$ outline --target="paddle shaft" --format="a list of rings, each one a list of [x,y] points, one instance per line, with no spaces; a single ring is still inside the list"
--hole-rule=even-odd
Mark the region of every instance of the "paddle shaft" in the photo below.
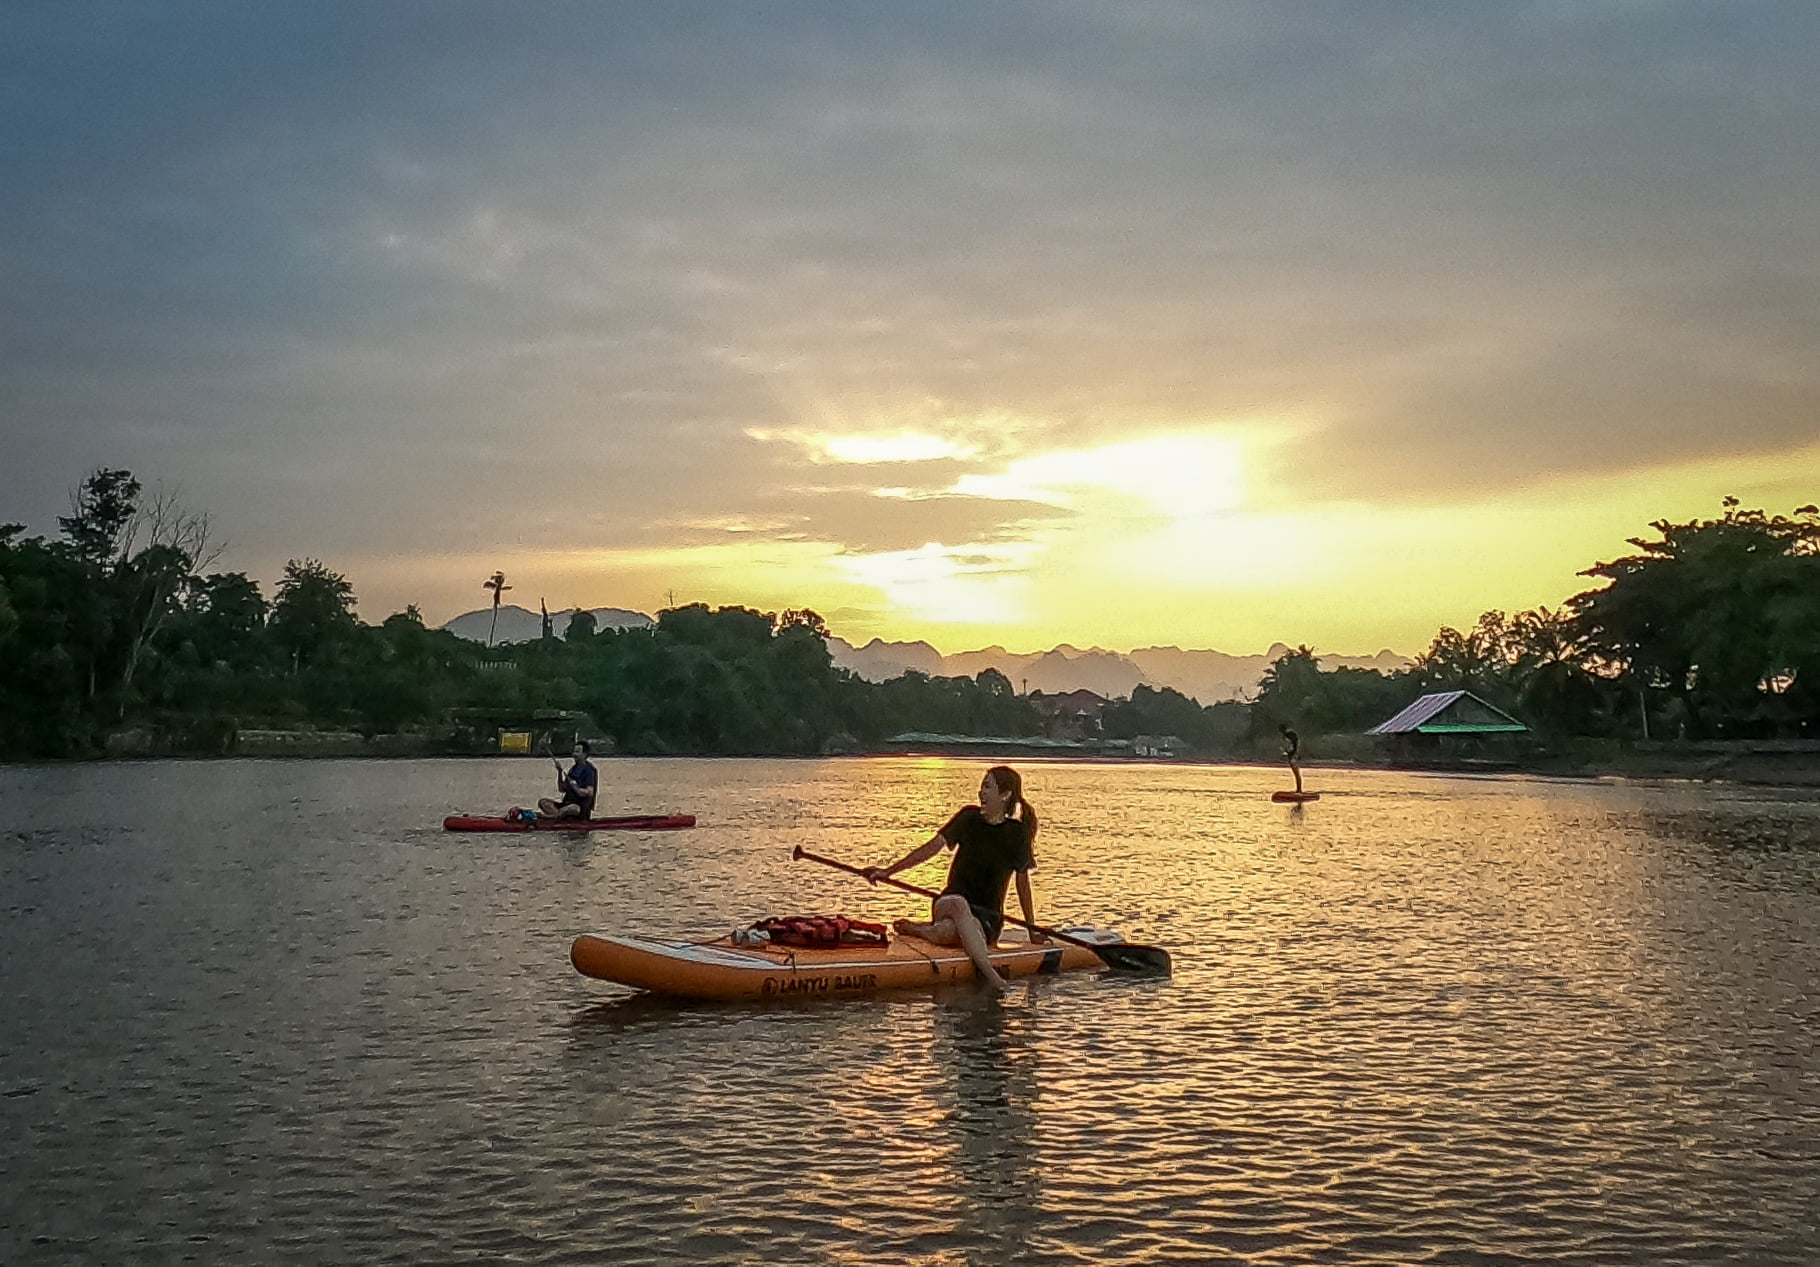
[[[1060,941],[1101,953],[1107,947],[1008,915],[1003,919]],[[798,845],[794,850],[793,859],[808,859],[871,881],[865,870],[811,852]],[[881,874],[877,880],[909,892],[935,899],[942,896],[933,891]]]
[[[545,753],[550,757],[557,776],[559,789],[566,791],[566,779],[559,760],[554,757],[552,744],[547,738],[542,746]]]

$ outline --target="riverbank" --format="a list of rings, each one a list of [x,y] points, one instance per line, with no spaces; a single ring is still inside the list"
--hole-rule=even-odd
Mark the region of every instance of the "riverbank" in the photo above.
[[[1694,743],[1630,743],[1602,740],[1576,740],[1515,750],[1502,757],[1460,757],[1441,755],[1403,760],[1360,736],[1326,736],[1305,743],[1305,749],[1324,754],[1301,762],[1304,773],[1324,769],[1368,768],[1463,774],[1526,774],[1554,777],[1704,781],[1820,788],[1820,741],[1737,741]],[[1184,764],[1245,765],[1282,769],[1282,761],[1235,754],[1138,755],[1082,746],[1037,748],[1019,741],[956,739],[942,743],[892,747],[870,755],[922,755],[980,759],[1053,760],[1105,763],[1158,762]]]
[[[1820,742],[1779,740],[1690,743],[1650,743],[1620,744],[1615,742],[1577,741],[1527,759],[1523,767],[1539,773],[1586,777],[1616,777],[1646,779],[1666,779],[1820,787]]]
[[[1426,758],[1400,761],[1358,736],[1329,736],[1309,739],[1304,770],[1358,767],[1465,773],[1525,773],[1557,777],[1661,779],[1820,787],[1820,742],[1771,740],[1691,743],[1578,740],[1517,750],[1498,758]],[[211,737],[210,744],[186,743],[187,736],[131,730],[111,735],[104,756],[119,759],[187,757],[250,757],[269,758],[511,756],[453,742],[447,734],[401,733],[366,736],[350,731],[247,729]],[[1281,762],[1233,753],[1140,754],[1094,746],[982,737],[941,736],[922,743],[882,745],[874,751],[848,749],[832,756],[924,755],[987,760],[1056,760],[1123,764],[1151,762],[1280,766]]]

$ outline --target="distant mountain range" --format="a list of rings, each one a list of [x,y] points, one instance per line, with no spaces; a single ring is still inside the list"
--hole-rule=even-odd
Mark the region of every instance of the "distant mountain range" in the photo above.
[[[1265,654],[1236,656],[1213,650],[1186,650],[1172,646],[1142,648],[1126,653],[1061,645],[1045,652],[1013,653],[997,646],[945,656],[926,642],[886,642],[876,638],[858,648],[835,635],[827,641],[834,663],[869,681],[883,682],[911,669],[931,676],[974,678],[987,667],[1000,671],[1022,692],[1061,693],[1084,688],[1108,698],[1129,697],[1138,685],[1173,689],[1203,704],[1254,697],[1266,668],[1291,648],[1278,642]],[[512,604],[500,606],[495,644],[533,640],[541,636],[541,616]],[[1390,672],[1408,666],[1409,659],[1385,649],[1372,656],[1320,655],[1323,668],[1354,667]],[[494,613],[487,608],[460,615],[442,626],[461,637],[485,643]],[[591,609],[598,629],[649,628],[655,623],[650,616],[620,608]],[[552,630],[561,637],[575,608],[551,613]]]
[[[1278,642],[1265,654],[1236,656],[1213,650],[1182,649],[1173,646],[1151,647],[1120,653],[1095,648],[1083,650],[1064,644],[1044,652],[1012,653],[999,646],[945,656],[924,642],[889,643],[876,639],[857,649],[835,636],[828,641],[835,663],[870,681],[883,681],[911,669],[935,676],[975,676],[988,667],[1001,671],[1020,692],[1061,693],[1083,688],[1108,698],[1129,697],[1138,685],[1173,689],[1205,705],[1224,700],[1254,698],[1266,668],[1291,648]],[[1386,650],[1367,657],[1320,655],[1324,668],[1355,667],[1390,671],[1408,666],[1409,659]]]

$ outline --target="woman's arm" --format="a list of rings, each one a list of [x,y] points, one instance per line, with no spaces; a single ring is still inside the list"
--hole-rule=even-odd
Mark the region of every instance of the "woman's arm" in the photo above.
[[[886,867],[867,868],[865,874],[868,880],[875,883],[880,878],[888,877],[902,871],[910,869],[936,856],[949,842],[938,832],[922,845],[914,849],[897,862]]]
[[[1033,926],[1036,922],[1034,898],[1028,871],[1020,870],[1015,873],[1016,887],[1025,922]],[[1047,936],[1032,927],[1028,932],[1030,943],[1041,944],[1047,941]]]

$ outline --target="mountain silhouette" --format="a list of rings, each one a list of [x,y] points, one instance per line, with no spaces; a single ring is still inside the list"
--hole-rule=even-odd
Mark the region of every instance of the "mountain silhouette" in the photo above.
[[[542,615],[513,604],[503,604],[498,610],[497,630],[492,639],[495,645],[538,640],[542,632]],[[465,613],[450,620],[441,627],[467,640],[486,643],[493,620],[493,609],[489,607]],[[655,622],[645,614],[614,608],[591,609],[598,630],[652,627]],[[550,614],[552,632],[559,638],[563,636],[576,609],[566,608]]]
[[[1225,700],[1254,698],[1267,667],[1291,649],[1279,642],[1263,654],[1232,655],[1215,650],[1152,646],[1125,653],[1062,644],[1043,652],[1012,653],[999,645],[945,656],[926,641],[889,642],[876,638],[858,647],[833,634],[826,641],[834,664],[870,682],[884,682],[911,670],[935,677],[975,677],[989,667],[1003,673],[1018,691],[1057,694],[1085,688],[1107,698],[1128,698],[1139,685],[1172,689],[1205,705]],[[541,636],[541,616],[515,605],[501,605],[495,644],[530,641]],[[1388,672],[1407,667],[1409,658],[1384,649],[1372,656],[1318,655],[1322,668],[1355,667]],[[493,611],[485,607],[456,617],[441,626],[465,639],[485,643]],[[600,630],[647,628],[655,623],[649,615],[615,608],[590,609]],[[553,633],[561,637],[575,608],[550,613]]]
[[[1264,654],[1232,655],[1214,650],[1154,646],[1122,653],[1096,648],[1082,650],[1065,643],[1045,652],[1013,653],[999,646],[944,656],[925,642],[889,643],[876,638],[857,649],[834,635],[827,641],[835,663],[870,681],[885,681],[910,668],[934,676],[975,676],[988,667],[1002,672],[1020,692],[1062,693],[1083,688],[1109,698],[1128,698],[1138,685],[1173,689],[1204,704],[1255,697],[1265,670],[1291,648],[1279,642]],[[1319,655],[1323,668],[1356,667],[1388,672],[1407,667],[1410,659],[1385,649],[1372,656]]]

